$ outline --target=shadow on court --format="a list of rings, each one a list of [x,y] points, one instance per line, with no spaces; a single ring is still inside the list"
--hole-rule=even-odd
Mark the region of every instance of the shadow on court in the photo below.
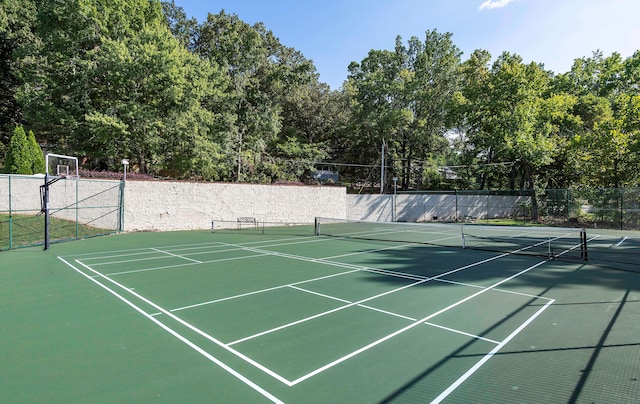
[[[449,395],[446,402],[604,402],[635,403],[640,401],[640,330],[640,273],[603,268],[580,262],[550,260],[532,270],[516,276],[498,287],[502,289],[555,299],[549,310],[537,319],[503,349],[493,354],[493,358]],[[429,277],[488,287],[522,271],[542,259],[534,257],[509,256],[438,277],[442,274],[487,259],[491,254],[479,252],[416,246],[401,250],[384,250],[370,256],[366,264],[372,267],[396,267],[416,276]],[[384,399],[383,402],[422,402],[434,396],[433,374],[449,362],[463,357],[476,356],[480,359],[483,355],[465,353],[478,340],[472,340],[428,368]],[[541,304],[540,299],[533,298],[519,307],[514,307],[512,313],[483,331],[480,336],[488,334],[529,306]],[[369,281],[397,283],[397,278],[371,275]]]

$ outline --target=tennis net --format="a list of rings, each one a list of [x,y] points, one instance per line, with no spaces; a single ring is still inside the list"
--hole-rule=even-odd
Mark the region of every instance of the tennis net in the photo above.
[[[612,231],[593,229],[589,231],[588,246],[589,244],[588,259],[589,264],[597,267],[635,272],[640,272],[640,232],[626,231]]]
[[[318,217],[315,221],[315,235],[379,241],[400,242],[411,244],[420,244],[527,255],[556,259],[575,260],[587,260],[586,233],[584,229],[540,227],[520,227],[465,224],[408,223],[400,222],[381,222],[335,219]]]

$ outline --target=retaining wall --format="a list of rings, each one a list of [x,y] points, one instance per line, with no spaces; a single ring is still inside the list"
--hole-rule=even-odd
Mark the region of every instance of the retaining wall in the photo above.
[[[346,218],[345,188],[337,187],[209,183],[138,181],[128,181],[125,186],[124,201],[124,227],[125,231],[160,230],[185,230],[210,228],[212,220],[221,221],[232,221],[240,217],[255,217],[258,222],[312,223],[317,216]]]
[[[447,221],[478,219],[515,217],[522,209],[522,205],[530,200],[527,196],[477,195],[457,195],[444,193],[442,194],[401,194],[395,196],[395,220],[406,222]],[[386,221],[392,221],[394,216],[394,195],[347,195],[347,218],[353,220]]]
[[[57,214],[72,220],[78,216],[78,222],[117,229],[122,218],[124,231],[159,231],[209,229],[213,220],[223,227],[226,220],[229,226],[239,217],[254,217],[258,222],[289,223],[313,223],[315,216],[375,221],[392,221],[394,214],[394,195],[348,195],[344,187],[240,184],[230,183],[209,183],[158,181],[127,181],[124,191],[124,209],[122,217],[112,210],[119,204],[119,181],[81,180],[76,181],[62,180],[52,185],[50,199],[52,207],[70,207]],[[395,220],[411,222],[476,218],[511,217],[525,201],[525,197],[432,194],[428,195],[395,195]],[[21,210],[38,211],[40,206],[39,186],[43,183],[42,178],[0,175],[0,211],[12,210],[17,213]],[[74,206],[76,199],[78,208],[76,213]]]

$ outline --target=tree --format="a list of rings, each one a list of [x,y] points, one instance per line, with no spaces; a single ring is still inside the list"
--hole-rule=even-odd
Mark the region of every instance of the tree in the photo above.
[[[32,167],[32,156],[25,132],[22,126],[15,127],[15,129],[11,138],[7,151],[4,168],[5,173],[12,174],[24,174],[29,175],[33,174]]]
[[[213,97],[216,93],[216,85],[224,85],[222,74],[210,63],[187,51],[170,32],[166,26],[159,24],[149,24],[134,36],[125,40],[115,40],[105,39],[95,58],[95,68],[91,73],[91,81],[99,84],[91,99],[91,112],[86,114],[90,149],[96,151],[97,157],[111,162],[127,155],[132,159],[132,166],[143,173],[158,174],[161,170],[175,177],[204,176],[209,180],[214,174],[203,167],[204,161],[200,155],[202,149],[211,150],[213,141],[212,132],[215,126],[215,114],[205,109],[202,104],[206,97]]]
[[[580,58],[575,60],[571,70],[561,76],[562,89],[567,92],[576,93],[580,95],[592,94],[601,97],[607,98],[611,96],[615,97],[618,93],[619,87],[619,80],[624,71],[621,55],[617,53],[605,58],[601,51],[594,51],[591,57]]]
[[[218,14],[210,14],[198,31],[195,50],[204,58],[225,68],[231,81],[225,91],[229,97],[227,113],[234,118],[225,120],[226,136],[222,142],[225,158],[224,165],[233,167],[233,173],[228,176],[228,180],[262,182],[279,180],[286,167],[278,167],[279,156],[288,153],[283,150],[297,150],[295,154],[307,152],[306,158],[311,159],[318,154],[325,154],[326,148],[322,145],[300,144],[301,148],[290,147],[292,138],[298,143],[310,142],[320,136],[325,127],[317,123],[324,115],[319,115],[308,121],[302,118],[314,112],[322,113],[321,101],[327,90],[318,85],[316,67],[299,52],[282,45],[276,37],[260,23],[250,26],[235,15],[229,15],[223,11]]]
[[[38,144],[35,137],[34,133],[30,130],[28,134],[27,140],[30,157],[30,161],[32,174],[44,174],[46,169],[45,165],[46,166],[43,153],[41,148]]]
[[[479,182],[477,177],[478,167],[485,162],[486,156],[490,154],[491,144],[484,141],[489,138],[485,131],[489,129],[487,122],[489,118],[487,95],[490,87],[491,69],[490,63],[492,55],[486,50],[475,50],[466,61],[461,64],[459,74],[461,83],[459,91],[455,93],[450,111],[449,121],[452,133],[456,135],[453,146],[457,155],[456,165],[467,167],[460,172],[462,186],[470,188],[478,187]],[[480,170],[481,182],[485,181],[485,173]]]
[[[616,99],[616,113],[598,121],[593,130],[584,133],[580,140],[580,166],[586,174],[582,179],[582,183],[587,186],[598,187],[615,187],[638,186],[638,170],[640,170],[640,159],[639,155],[640,147],[640,96],[631,96],[624,94]]]
[[[8,144],[10,137],[11,129],[22,122],[22,108],[16,99],[16,95],[22,82],[20,71],[20,57],[23,48],[34,43],[37,39],[32,31],[36,16],[34,3],[30,0],[2,0],[2,6],[0,6],[0,144]],[[0,157],[2,157],[2,147],[0,146]]]
[[[488,53],[475,53],[465,66],[465,88],[462,95],[459,121],[467,132],[468,143],[467,152],[482,161],[484,169],[480,171],[481,178],[479,188],[487,188],[507,186],[511,189],[520,188],[533,189],[543,166],[550,163],[554,145],[549,136],[550,128],[541,121],[544,98],[549,85],[550,73],[543,70],[540,65],[533,63],[525,65],[520,57],[504,52],[494,63],[489,71],[485,67],[488,60]],[[473,78],[472,74],[478,74],[478,78]]]
[[[195,18],[187,19],[187,16],[182,7],[176,6],[175,0],[171,0],[171,2],[165,1],[162,2],[163,14],[167,25],[173,34],[186,49],[192,51],[194,50],[197,37],[198,27],[198,23]]]
[[[606,58],[599,52],[594,52],[592,57],[577,59],[570,72],[559,76],[555,79],[554,88],[577,97],[571,113],[576,118],[576,125],[572,125],[572,152],[575,156],[573,164],[581,175],[575,177],[575,184],[592,187],[617,187],[637,184],[638,156],[637,158],[638,134],[636,98],[639,92],[637,80],[640,75],[639,52],[624,61],[617,52]]]
[[[200,28],[196,48],[199,55],[208,60],[218,64],[227,71],[230,77],[229,85],[224,91],[232,97],[228,101],[231,113],[234,117],[226,131],[226,137],[223,141],[224,153],[227,157],[226,165],[235,166],[235,171],[229,179],[237,181],[260,181],[266,179],[260,172],[261,157],[266,151],[267,145],[275,138],[281,127],[278,107],[264,90],[263,81],[269,70],[269,62],[262,24],[252,27],[239,19],[236,15],[225,14],[224,10],[217,14],[210,14]]]
[[[401,171],[401,187],[406,189],[411,185],[419,187],[422,180],[422,165],[436,153],[443,152],[447,144],[444,135],[447,130],[448,111],[459,82],[457,75],[461,53],[451,40],[452,33],[441,34],[435,31],[426,31],[424,42],[413,36],[405,47],[400,36],[396,38],[395,51],[372,50],[360,64],[353,62],[349,67],[347,91],[351,94],[354,104],[354,132],[357,138],[352,144],[355,148],[354,152],[361,155],[365,152],[368,159],[373,159],[383,142],[388,142],[393,158]],[[417,176],[413,175],[414,168],[418,168]]]
[[[17,94],[19,100],[24,109],[24,118],[48,144],[55,145],[56,150],[84,155],[90,153],[88,141],[90,137],[85,115],[92,112],[92,99],[96,91],[101,91],[100,84],[92,81],[96,77],[90,75],[95,66],[95,58],[106,40],[122,40],[136,34],[149,24],[163,23],[162,10],[159,0],[79,0],[55,1],[35,0],[37,20],[32,27],[39,39],[22,48],[21,64],[22,84]]]

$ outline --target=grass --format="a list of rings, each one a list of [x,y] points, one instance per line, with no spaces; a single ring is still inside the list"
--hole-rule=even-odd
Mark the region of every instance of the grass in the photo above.
[[[7,250],[11,248],[16,248],[28,246],[39,245],[44,243],[44,217],[40,215],[16,215],[0,214],[0,250]],[[49,225],[50,227],[50,240],[54,241],[79,239],[112,233],[114,230],[100,228],[79,224],[74,221],[67,220],[51,217]]]

